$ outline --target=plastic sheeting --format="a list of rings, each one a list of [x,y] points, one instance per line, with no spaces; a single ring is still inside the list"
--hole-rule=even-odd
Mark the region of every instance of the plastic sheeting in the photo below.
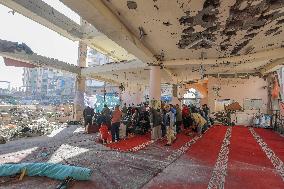
[[[21,163],[19,164],[0,164],[0,176],[11,176],[20,173],[25,169],[26,169],[26,174],[29,176],[43,176],[59,180],[63,180],[68,177],[71,177],[76,180],[90,180],[92,173],[91,169],[85,168],[60,164],[46,163]]]

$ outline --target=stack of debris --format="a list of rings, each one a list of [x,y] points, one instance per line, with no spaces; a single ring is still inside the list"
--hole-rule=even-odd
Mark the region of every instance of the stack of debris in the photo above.
[[[228,105],[224,105],[224,111],[220,111],[215,113],[214,115],[215,119],[215,123],[220,124],[226,125],[229,126],[235,125],[235,124],[231,119],[231,114],[236,112],[238,111],[242,111],[242,108],[238,102],[234,102]]]
[[[20,109],[14,108],[9,110],[9,112],[4,113],[0,113],[2,114],[0,115],[5,115],[5,119],[1,119],[0,122],[0,138],[3,138],[5,140],[13,140],[24,137],[29,137],[45,135],[50,134],[52,131],[57,129],[61,127],[65,127],[67,125],[60,123],[54,119],[51,122],[50,119],[52,117],[56,117],[56,113],[45,113],[45,112],[41,110],[39,111],[26,108]],[[9,116],[7,116],[7,113],[8,113]]]

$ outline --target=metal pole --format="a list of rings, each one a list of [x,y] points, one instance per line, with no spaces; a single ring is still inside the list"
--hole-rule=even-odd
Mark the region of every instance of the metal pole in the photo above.
[[[105,89],[106,85],[106,82],[104,82],[104,104],[106,100],[106,87]]]

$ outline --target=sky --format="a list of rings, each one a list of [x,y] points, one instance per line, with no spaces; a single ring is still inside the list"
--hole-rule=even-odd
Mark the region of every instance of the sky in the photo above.
[[[12,14],[7,12],[12,10],[0,4],[0,39],[5,40],[27,44],[35,53],[41,55],[58,59],[67,62],[71,64],[77,64],[78,50],[78,42],[74,42],[43,26],[29,19],[18,13]],[[2,57],[0,55],[0,81],[7,81],[11,82],[11,87],[18,87],[22,86],[22,78],[23,68],[18,68],[9,66],[5,66],[4,62]],[[78,23],[80,22],[80,17],[75,13],[68,8],[58,0],[43,0],[48,4]]]

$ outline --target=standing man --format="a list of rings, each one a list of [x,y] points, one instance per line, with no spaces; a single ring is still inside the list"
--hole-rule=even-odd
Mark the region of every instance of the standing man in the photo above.
[[[90,108],[90,106],[88,106],[84,109],[83,114],[85,126],[86,132],[87,130],[87,126],[92,125],[92,119],[94,115],[94,109]]]
[[[154,140],[160,139],[162,134],[161,131],[161,117],[160,110],[158,109],[153,108],[155,107],[150,107],[150,118],[151,134],[151,139]]]
[[[170,106],[170,111],[173,113],[174,117],[174,125],[173,129],[176,135],[177,131],[176,126],[176,109],[173,104],[168,105]]]
[[[125,102],[124,105],[122,109],[123,116],[124,118],[127,114],[127,107]]]
[[[111,112],[107,105],[105,104],[104,103],[104,107],[101,113],[104,118],[105,121],[109,129],[111,126],[111,117],[110,119]]]
[[[115,109],[112,114],[112,118],[111,122],[112,122],[111,128],[112,140],[113,142],[117,142],[119,139],[119,129],[122,116],[122,113],[119,108],[119,105],[116,105]]]
[[[190,112],[188,106],[187,107],[184,103],[182,106],[182,117],[183,121],[184,129],[188,129],[190,125],[189,120],[189,116]]]
[[[180,133],[181,129],[182,119],[182,113],[180,108],[178,104],[176,104],[176,132],[179,133]]]
[[[167,132],[166,136],[167,134],[167,142],[166,146],[170,146],[174,141],[176,138],[174,128],[175,116],[173,112],[171,110],[170,106],[168,105],[165,106],[166,113],[165,118],[165,123]]]
[[[208,106],[206,105],[208,104],[203,104],[202,107],[202,111],[203,115],[202,115],[207,121],[208,125],[211,125],[210,118],[210,110]]]

